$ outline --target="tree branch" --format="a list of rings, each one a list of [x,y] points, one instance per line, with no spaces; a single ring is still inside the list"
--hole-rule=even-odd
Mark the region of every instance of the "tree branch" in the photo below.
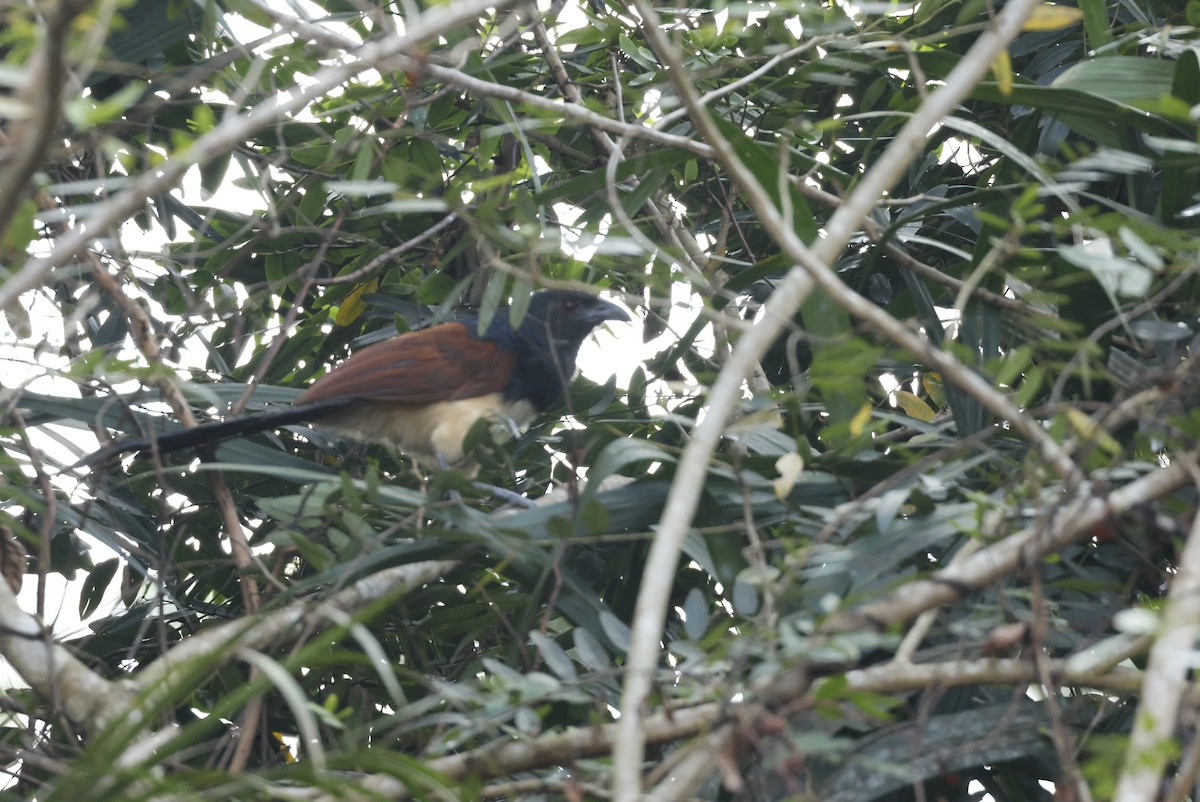
[[[1076,467],[1046,433],[981,378],[945,352],[931,346],[872,303],[849,290],[829,267],[874,205],[913,160],[933,128],[968,94],[1015,35],[1038,0],[1016,0],[1006,5],[993,26],[983,33],[947,77],[944,85],[925,100],[830,220],[826,236],[811,251],[733,150],[704,108],[674,46],[668,41],[655,10],[644,0],[634,0],[646,36],[668,68],[668,76],[703,138],[717,150],[717,158],[728,171],[767,230],[795,265],[767,301],[761,321],[743,336],[713,386],[705,419],[695,430],[683,454],[649,554],[635,610],[621,706],[620,736],[614,751],[614,798],[619,802],[635,802],[641,796],[642,717],[659,654],[659,643],[675,568],[704,484],[705,471],[739,396],[742,383],[816,282],[839,304],[927,362],[1018,429],[1041,450],[1061,475],[1074,476]]]
[[[26,83],[18,97],[28,110],[28,116],[14,125],[11,140],[14,155],[8,167],[0,177],[0,239],[4,235],[25,193],[28,183],[40,166],[62,117],[62,90],[68,78],[65,61],[66,39],[74,18],[85,11],[90,3],[83,0],[60,0],[49,10],[43,43],[26,66]]]
[[[0,582],[0,651],[25,681],[45,699],[55,704],[71,722],[90,733],[99,732],[125,715],[131,715],[134,693],[128,686],[114,683],[93,672],[66,649],[53,640],[51,633],[21,609],[15,596],[6,582]]]
[[[1194,663],[1194,648],[1200,632],[1200,515],[1195,515],[1173,577],[1154,642],[1151,647],[1141,687],[1142,694],[1133,723],[1123,768],[1112,798],[1115,802],[1137,802],[1156,798],[1161,791],[1162,775],[1171,752],[1168,748],[1177,727],[1182,703]],[[1196,485],[1200,488],[1200,466],[1196,465],[1195,455],[1187,455],[1172,466],[1186,470]]]
[[[795,682],[777,675],[766,681],[757,701],[736,705],[709,703],[648,715],[643,721],[647,744],[669,743],[707,733],[704,745],[683,760],[658,784],[659,800],[676,799],[670,777],[688,778],[707,777],[720,768],[713,754],[725,745],[738,728],[753,727],[757,717],[777,717],[779,709],[802,710],[812,706],[807,702],[821,693],[824,680]],[[608,724],[551,733],[517,742],[506,737],[468,752],[430,760],[427,768],[452,780],[487,780],[611,753],[621,733],[617,724]],[[1028,658],[984,659],[901,665],[891,663],[848,671],[843,676],[847,692],[900,693],[925,690],[932,686],[943,688],[982,685],[1018,685],[1038,681],[1038,668]],[[1132,692],[1141,686],[1143,674],[1135,669],[1114,666],[1108,659],[1096,660],[1090,649],[1065,659],[1050,661],[1047,666],[1062,686],[1089,688],[1111,692]],[[392,776],[378,774],[361,777],[358,788],[394,801],[412,798],[408,785]],[[313,802],[334,802],[336,798],[316,789],[274,791],[283,798]],[[1123,640],[1116,650],[1121,659],[1141,653]],[[696,754],[710,757],[707,765],[695,758]]]
[[[914,581],[897,588],[884,599],[851,611],[835,615],[824,625],[827,632],[849,631],[870,624],[883,627],[910,621],[923,611],[954,602],[973,589],[977,589],[996,581],[1013,571],[1090,534],[1094,527],[1177,490],[1189,481],[1188,467],[1178,462],[1148,474],[1101,497],[1086,488],[1078,490],[1074,498],[1067,498],[1035,523],[934,574],[931,578]],[[1185,459],[1194,459],[1196,455],[1185,455]]]
[[[302,87],[294,87],[291,93],[263,103],[245,115],[229,117],[160,164],[157,168],[138,177],[124,190],[96,208],[86,222],[61,238],[49,254],[31,260],[0,286],[0,309],[8,306],[22,294],[40,285],[51,270],[69,263],[97,237],[115,228],[140,209],[147,199],[174,187],[191,167],[203,164],[235,147],[254,132],[306,107],[360,73],[377,67],[390,59],[421,50],[426,42],[446,30],[475,19],[505,4],[510,0],[458,0],[452,4],[435,6],[418,17],[408,20],[405,34],[386,38],[363,45],[354,51],[354,59],[324,67],[313,75],[313,80]]]
[[[137,673],[134,680],[137,686],[148,695],[144,705],[153,710],[157,700],[168,699],[181,689],[173,687],[172,679],[181,664],[192,662],[203,663],[210,672],[236,659],[235,649],[266,649],[285,633],[301,623],[314,620],[338,624],[342,619],[341,613],[351,613],[386,596],[400,594],[442,577],[458,564],[450,561],[429,561],[393,567],[368,576],[323,600],[313,601],[302,599],[281,609],[270,611],[248,619],[233,621],[209,628],[182,641],[168,652]]]

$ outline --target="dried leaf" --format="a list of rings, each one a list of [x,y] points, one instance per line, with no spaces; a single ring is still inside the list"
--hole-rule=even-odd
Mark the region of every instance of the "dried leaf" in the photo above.
[[[354,322],[362,313],[366,307],[363,296],[368,293],[374,292],[378,287],[379,282],[377,278],[357,285],[341,304],[335,318],[335,323],[340,326],[346,326]]]
[[[937,372],[930,372],[922,376],[922,387],[929,396],[936,408],[943,408],[948,404],[944,387],[941,380],[941,374]]]
[[[1029,630],[1028,624],[1022,622],[997,625],[992,629],[982,647],[983,654],[989,656],[998,656],[1013,653],[1025,640]]]
[[[992,65],[992,70],[994,74],[999,90],[1003,95],[1008,96],[1012,94],[1014,82],[1012,67],[1011,58],[1007,50],[1002,50],[996,57]]]
[[[775,467],[780,475],[773,481],[774,491],[777,498],[782,499],[790,494],[798,479],[804,467],[804,460],[797,452],[791,452],[781,456],[776,460]]]
[[[933,420],[936,414],[935,410],[921,398],[908,391],[899,390],[894,393],[896,402],[905,413],[915,419],[927,422]]]
[[[1035,8],[1023,25],[1023,31],[1045,31],[1062,29],[1083,21],[1083,11],[1078,8],[1046,4]]]
[[[857,436],[862,433],[870,419],[872,411],[871,404],[864,404],[849,422],[849,428],[852,435]]]
[[[1121,454],[1121,447],[1113,437],[1084,412],[1075,408],[1068,408],[1067,416],[1073,428],[1086,440],[1094,443],[1108,453],[1117,456]]]

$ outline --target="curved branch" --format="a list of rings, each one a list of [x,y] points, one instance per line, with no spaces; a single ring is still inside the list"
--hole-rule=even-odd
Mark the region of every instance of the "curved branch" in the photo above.
[[[55,704],[71,722],[87,732],[97,732],[129,713],[135,695],[128,687],[110,681],[92,671],[68,650],[53,640],[51,633],[20,607],[7,582],[0,581],[0,652],[27,683],[45,699]]]
[[[974,553],[960,563],[950,565],[929,578],[908,583],[895,590],[886,598],[855,610],[837,614],[826,623],[826,631],[847,631],[869,625],[884,627],[909,621],[924,611],[959,600],[966,592],[992,583],[1018,568],[1090,535],[1095,526],[1181,488],[1190,481],[1187,466],[1178,462],[1170,466],[1155,471],[1115,490],[1103,497],[1086,488],[1077,492],[1075,498],[1066,499],[1052,512],[1032,525]],[[1195,455],[1185,455],[1185,459],[1195,459]]]
[[[515,88],[479,79],[455,69],[434,64],[423,63],[411,58],[403,58],[403,63],[408,68],[421,71],[433,78],[482,96],[507,100],[552,113],[612,134],[624,135],[667,147],[674,147],[707,158],[712,158],[717,152],[710,146],[686,137],[667,133],[641,125],[626,123],[599,114],[579,105],[528,93]]]
[[[133,681],[137,687],[148,694],[145,705],[153,709],[155,699],[169,698],[177,689],[172,684],[172,676],[184,662],[198,661],[212,671],[237,659],[234,649],[265,649],[296,625],[309,620],[322,620],[337,624],[342,620],[341,613],[353,612],[388,595],[403,593],[442,577],[458,564],[451,561],[428,561],[389,568],[359,580],[349,587],[315,603],[302,599],[286,607],[243,620],[234,621],[209,628],[184,640],[161,657],[137,673]]]
[[[431,760],[427,768],[451,780],[479,779],[487,780],[611,753],[620,735],[618,725],[609,724],[550,733],[518,742],[507,737],[470,751]],[[820,693],[824,680],[793,682],[777,676],[771,679],[770,692],[755,702],[735,706],[714,702],[648,715],[643,721],[647,744],[665,744],[707,733],[713,735],[694,754],[712,753],[730,733],[729,726],[754,728],[756,718],[778,716],[778,709],[808,709],[807,700]],[[1018,685],[1039,681],[1038,667],[1026,658],[990,658],[904,665],[889,663],[849,671],[839,676],[849,692],[896,693],[925,690],[934,685],[941,688],[982,685]],[[1113,692],[1131,692],[1141,687],[1143,673],[1135,669],[1114,666],[1112,659],[1095,660],[1094,649],[1108,649],[1103,643],[1065,659],[1049,661],[1049,668],[1061,685]],[[400,800],[411,798],[410,787],[391,775],[376,774],[363,777],[359,786],[385,799]],[[316,789],[274,789],[283,798],[313,802],[334,802],[335,797]],[[1118,637],[1119,643],[1110,650],[1118,661],[1141,653],[1146,644],[1142,638],[1130,642]],[[698,776],[707,768],[708,776],[721,768],[714,757],[706,767],[688,763],[690,755],[676,769],[685,776]],[[667,789],[672,780],[666,778],[658,788]]]
[[[339,625],[345,623],[345,616],[388,596],[398,595],[442,577],[458,564],[452,561],[428,561],[390,568],[359,580],[349,587],[315,603],[302,599],[284,608],[212,627],[189,637],[138,673],[126,686],[138,690],[138,710],[155,711],[172,702],[181,694],[189,693],[196,678],[196,667],[201,667],[204,677],[239,659],[245,650],[267,649],[285,634],[301,624]],[[143,733],[121,756],[121,765],[132,766],[154,761],[159,747],[175,735],[175,731],[170,727]]]
[[[868,212],[916,156],[932,128],[967,95],[1018,31],[1039,0],[1017,0],[1006,5],[992,27],[983,33],[946,79],[945,84],[925,100],[830,220],[826,237],[810,250],[729,145],[704,109],[676,50],[667,39],[657,15],[645,0],[635,0],[645,36],[667,65],[672,83],[704,139],[717,149],[717,155],[775,241],[795,265],[768,300],[762,320],[741,339],[713,387],[705,420],[696,428],[679,465],[648,559],[635,611],[621,704],[620,736],[614,752],[614,798],[620,802],[635,802],[641,795],[643,705],[649,697],[672,577],[699,499],[708,462],[740,394],[741,383],[815,284],[820,284],[836,302],[936,368],[1014,426],[1039,447],[1060,474],[1074,476],[1075,466],[1047,434],[980,378],[948,354],[923,342],[920,337],[865,299],[850,291],[828,267],[852,236]]]

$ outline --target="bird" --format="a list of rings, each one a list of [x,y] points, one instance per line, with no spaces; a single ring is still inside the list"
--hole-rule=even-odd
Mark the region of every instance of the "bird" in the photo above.
[[[359,441],[391,445],[419,462],[434,461],[439,467],[454,466],[472,478],[478,469],[463,445],[468,433],[479,420],[510,420],[522,429],[564,401],[580,347],[596,326],[608,321],[630,321],[629,313],[614,303],[579,290],[548,289],[532,294],[524,318],[514,327],[506,309],[499,310],[482,334],[475,319],[444,323],[408,332],[358,350],[312,384],[289,407],[233,417],[174,432],[113,440],[81,464],[100,464],[128,452],[164,453],[214,444],[222,440],[297,423],[311,423]]]

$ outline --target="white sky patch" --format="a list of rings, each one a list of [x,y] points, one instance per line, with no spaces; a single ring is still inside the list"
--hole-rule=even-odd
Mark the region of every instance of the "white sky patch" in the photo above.
[[[939,164],[944,164],[948,162],[952,162],[960,167],[968,174],[974,173],[986,160],[984,156],[973,143],[968,140],[952,135],[945,140],[939,150],[938,156]]]
[[[642,107],[638,110],[639,116],[645,117],[645,124],[652,126],[657,122],[661,115],[662,109],[662,101],[663,97],[661,91],[654,89],[648,89],[644,95]]]

